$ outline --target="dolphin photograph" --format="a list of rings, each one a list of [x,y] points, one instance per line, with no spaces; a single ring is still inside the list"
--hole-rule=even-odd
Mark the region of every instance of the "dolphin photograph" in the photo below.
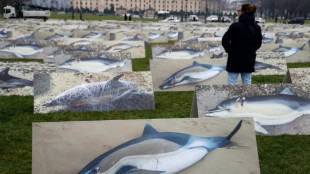
[[[32,171],[36,173],[45,169],[47,174],[52,173],[77,173],[81,174],[108,173],[114,174],[119,173],[170,173],[186,174],[191,173],[226,173],[259,173],[259,165],[253,120],[248,118],[240,119],[228,119],[212,118],[208,119],[198,118],[188,118],[186,119],[170,119],[124,120],[94,121],[33,123],[33,156]],[[61,165],[66,161],[71,161],[69,165]],[[224,162],[226,167],[221,167]]]
[[[204,103],[204,105],[198,106],[198,112],[201,117],[218,117],[222,118],[241,117],[253,117],[255,125],[255,129],[257,133],[266,135],[291,134],[309,134],[310,130],[307,125],[310,121],[310,97],[309,90],[310,86],[305,84],[297,85],[287,85],[276,84],[272,85],[258,85],[244,86],[242,91],[239,86],[232,88],[227,88],[230,86],[218,86],[216,90],[223,90],[220,94],[214,91],[213,86],[206,87],[200,87],[201,91],[196,91],[197,101],[198,103]],[[212,98],[213,94],[209,94],[209,91],[223,97],[223,99],[212,103],[205,103],[202,101],[207,95],[211,95],[206,98]],[[260,95],[256,94],[265,89],[271,91],[265,94],[265,92]],[[307,94],[300,96],[301,93]],[[226,93],[229,96],[224,97]],[[294,129],[290,127],[294,125]]]
[[[11,54],[15,56],[17,58],[23,58],[30,57],[38,53],[44,52],[43,51],[43,47],[34,45],[9,45],[3,48],[0,48],[0,56],[3,53],[7,54]]]
[[[191,135],[172,132],[159,132],[149,124],[146,124],[143,131],[142,136],[124,143],[99,156],[83,168],[78,174],[99,173],[129,173],[133,172],[156,173],[165,173],[170,174],[179,172],[193,165],[199,161],[212,151],[225,146],[230,143],[230,141],[234,135],[238,132],[242,124],[242,119],[231,132],[230,134],[225,137],[200,137]]]
[[[185,49],[178,49],[176,50],[165,50],[160,53],[157,55],[155,55],[155,58],[162,59],[192,59],[204,56],[205,54],[206,56],[206,52],[205,50],[201,50]]]
[[[160,87],[160,89],[164,89],[171,88],[176,86],[190,84],[199,82],[207,80],[214,77],[220,73],[222,71],[226,69],[226,66],[217,66],[206,64],[200,64],[195,61],[194,60],[193,65],[192,65],[178,71],[171,75]]]
[[[6,68],[0,72],[0,87],[1,89],[10,88],[21,88],[27,86],[33,86],[33,81],[17,77],[10,75],[9,76],[9,72],[10,68],[8,67]]]
[[[285,57],[289,57],[293,55],[299,51],[302,50],[305,45],[305,44],[302,46],[297,48],[295,47],[291,47],[280,45],[278,45],[280,46],[272,51],[276,52],[283,52],[285,56]]]
[[[35,75],[34,83],[35,82],[34,88],[35,98],[35,112],[54,112],[62,110],[81,111],[98,111],[121,110],[133,110],[154,109],[154,103],[150,74],[144,73],[134,73],[126,72],[120,73],[107,72],[103,73],[80,73],[82,74],[74,73],[66,73],[64,74],[60,73],[46,74],[44,78]],[[134,80],[141,79],[148,80],[150,84],[141,85]],[[50,79],[48,85],[45,84],[46,79]],[[143,104],[138,105],[135,103],[139,103],[143,101]],[[124,79],[131,79],[129,80],[122,80]],[[45,88],[47,91],[43,92]]]

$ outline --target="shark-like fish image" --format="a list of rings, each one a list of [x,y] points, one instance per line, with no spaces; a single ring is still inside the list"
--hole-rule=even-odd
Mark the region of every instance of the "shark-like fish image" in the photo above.
[[[112,59],[94,58],[88,58],[82,59],[84,58],[76,60],[75,59],[71,59],[67,61],[63,64],[59,66],[58,67],[58,68],[74,70],[80,72],[84,73],[91,72],[103,72],[113,68],[125,66],[126,62],[125,60],[120,61],[110,60]]]
[[[107,48],[107,52],[119,52],[130,49],[135,47],[139,47],[140,46],[136,46],[126,43],[117,43],[119,44],[115,44]]]
[[[211,151],[228,145],[232,137],[237,133],[241,126],[242,119],[227,137],[200,137],[192,135],[172,132],[159,132],[150,125],[146,123],[142,136],[131,140],[122,144],[99,156],[83,168],[79,173],[80,174],[125,174],[134,173],[157,174],[161,173],[170,174],[179,172],[193,165],[205,157]]]
[[[150,32],[148,35],[148,39],[150,40],[154,40],[164,35],[162,34],[164,33],[156,33]]]
[[[288,47],[280,45],[279,47],[271,51],[278,52],[284,52],[284,56],[287,57],[294,55],[296,52],[302,50],[305,45],[305,44],[299,48],[292,47]]]
[[[33,86],[33,82],[29,80],[23,79],[9,75],[9,68],[5,68],[4,70],[0,72],[0,88],[13,88],[18,87]]]
[[[299,97],[292,92],[290,87],[286,87],[280,94],[274,95],[261,96],[247,97],[241,97],[229,99],[222,102],[216,106],[216,108],[206,111],[206,116],[227,117],[253,117],[255,124],[255,130],[265,134],[269,134],[261,125],[275,125],[284,124],[288,123],[305,114],[310,114],[310,100],[303,98]]]
[[[105,35],[107,33],[99,33],[95,32],[91,32],[87,34],[81,37],[84,38],[89,38],[96,39],[101,37]]]
[[[255,71],[260,70],[269,69],[267,68],[272,69],[283,70],[281,69],[277,66],[272,66],[274,65],[264,63],[262,62],[256,61],[254,66],[255,70]]]
[[[43,52],[43,47],[36,46],[32,45],[19,45],[13,46],[15,45],[10,45],[4,48],[0,49],[0,52],[6,52],[11,53],[15,55],[20,58],[24,58],[25,56],[29,56],[33,55],[37,53]]]
[[[74,35],[73,34],[71,35],[67,35],[55,33],[55,34],[44,39],[46,40],[57,41],[58,38],[70,38]]]
[[[170,76],[160,87],[160,89],[164,89],[171,88],[176,86],[190,84],[200,82],[211,78],[217,75],[222,71],[226,69],[226,67],[224,66],[217,66],[205,64],[200,64],[195,61],[194,60],[193,65],[192,65],[178,71]]]
[[[262,37],[263,43],[268,43],[274,40],[272,39],[274,38],[269,38],[265,36],[265,33]]]
[[[91,105],[96,105],[115,101],[136,89],[139,85],[135,82],[121,81],[118,80],[124,75],[122,74],[112,78],[112,79],[108,81],[91,83],[79,85],[72,88],[62,93],[57,96],[52,100],[48,102],[43,104],[43,106],[57,106],[64,105],[74,107],[84,106]]]
[[[156,56],[156,58],[165,59],[192,59],[196,58],[200,56],[204,56],[206,53],[206,51],[205,50],[201,50],[185,49],[180,49],[178,50],[165,50],[160,53]]]

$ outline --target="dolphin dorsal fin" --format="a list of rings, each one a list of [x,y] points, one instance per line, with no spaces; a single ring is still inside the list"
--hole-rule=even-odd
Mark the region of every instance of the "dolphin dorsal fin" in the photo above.
[[[291,87],[287,87],[283,89],[280,93],[280,94],[289,95],[295,95],[295,93],[293,92]]]
[[[144,128],[143,135],[142,136],[150,135],[158,133],[158,131],[149,124],[146,124]]]
[[[193,66],[199,65],[199,63],[195,61],[193,62]]]
[[[9,67],[5,68],[2,72],[1,70],[0,74],[2,76],[8,75],[8,72],[10,68]]]
[[[117,81],[125,74],[121,74],[119,75],[118,75],[114,77],[110,80],[109,79],[108,83],[112,83]]]

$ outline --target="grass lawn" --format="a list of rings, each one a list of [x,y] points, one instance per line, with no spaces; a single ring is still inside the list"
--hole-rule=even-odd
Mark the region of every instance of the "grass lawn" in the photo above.
[[[32,157],[32,122],[39,122],[77,121],[96,120],[108,120],[131,119],[147,119],[170,118],[189,118],[194,92],[154,92],[156,110],[144,111],[121,111],[99,112],[62,112],[46,114],[33,114],[33,96],[28,96],[24,97],[20,96],[0,96],[0,152],[1,156],[0,161],[0,170],[2,174],[21,173],[31,173]],[[293,135],[283,135],[281,136],[256,136],[260,165],[261,173],[265,174],[270,173],[293,174],[307,174],[310,170],[309,160],[310,158],[310,136]],[[151,46],[146,48],[146,58],[140,59],[134,59],[132,62],[134,71],[149,71],[149,61],[151,54]],[[253,76],[253,83],[281,83],[285,76]],[[294,65],[290,64],[288,66],[310,67],[309,64]],[[1,62],[8,59],[0,59]],[[173,44],[172,41],[167,44]],[[16,61],[14,58],[12,61]]]

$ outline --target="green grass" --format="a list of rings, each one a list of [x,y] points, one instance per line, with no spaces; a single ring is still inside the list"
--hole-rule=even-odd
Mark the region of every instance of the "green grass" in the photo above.
[[[266,76],[260,75],[256,75],[254,76],[253,74],[252,79],[252,83],[255,84],[264,84],[268,83],[269,84],[282,83],[284,78],[284,75],[270,75]]]
[[[4,58],[0,58],[0,61],[9,62],[43,62],[43,59],[24,59],[14,58],[8,59]]]
[[[303,68],[310,67],[310,62],[305,62],[307,63],[287,63],[287,67],[290,68]]]
[[[91,14],[83,14],[82,17],[83,20],[96,20],[100,21],[105,20],[109,20],[124,21],[124,17],[120,16],[99,16]],[[72,20],[72,16],[70,12],[70,14],[58,14],[52,13],[49,19],[57,19]],[[155,21],[153,22],[159,21],[158,19],[154,19],[138,18],[132,18],[132,21]],[[75,13],[74,16],[74,20],[80,20],[80,15],[79,13]]]

